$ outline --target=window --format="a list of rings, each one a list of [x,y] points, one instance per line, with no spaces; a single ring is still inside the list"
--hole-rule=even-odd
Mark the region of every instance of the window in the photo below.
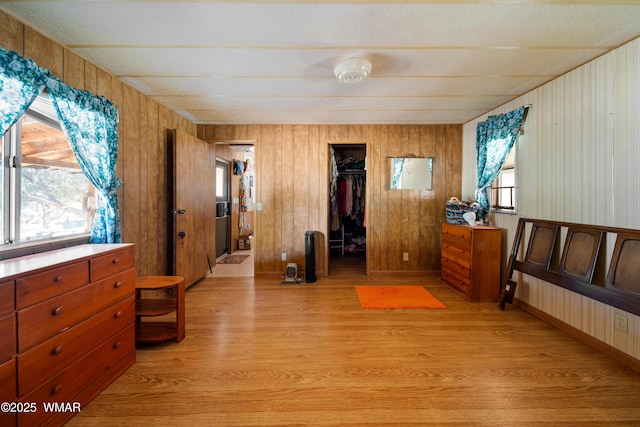
[[[70,235],[90,232],[92,224],[95,190],[82,171],[62,131],[51,101],[46,95],[40,95],[20,119],[2,138],[2,198],[1,241],[4,245],[55,238]]]
[[[228,167],[229,166],[217,161],[216,170],[216,196],[217,200],[222,201],[227,201],[227,175]]]
[[[499,175],[492,184],[491,189],[491,211],[498,213],[516,213],[516,205],[517,199],[516,188],[516,152],[515,143]]]

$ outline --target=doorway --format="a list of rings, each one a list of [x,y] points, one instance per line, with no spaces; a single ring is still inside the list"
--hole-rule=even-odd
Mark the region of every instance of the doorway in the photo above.
[[[367,238],[366,221],[366,144],[330,144],[329,149],[330,186],[329,217],[328,233],[329,239],[329,274],[334,275],[344,273],[366,274],[366,242]]]
[[[231,142],[217,143],[216,152],[217,177],[216,181],[218,210],[217,209],[216,238],[217,243],[216,260],[210,275],[218,277],[254,277],[254,260],[255,238],[254,232],[255,210],[255,189],[254,146],[246,142],[240,143]]]
[[[230,176],[230,163],[221,159],[216,159],[216,259],[219,259],[230,252],[231,233],[230,232]]]

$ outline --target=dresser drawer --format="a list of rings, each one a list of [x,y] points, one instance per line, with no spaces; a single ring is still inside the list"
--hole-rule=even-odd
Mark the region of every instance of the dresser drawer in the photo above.
[[[16,359],[12,359],[1,364],[0,365],[0,402],[14,402],[17,396],[16,389]]]
[[[132,324],[99,346],[82,358],[54,377],[45,382],[38,388],[20,399],[25,402],[72,402],[77,401],[77,396],[95,381],[103,376],[122,359],[135,353],[135,328]],[[34,413],[19,413],[18,420],[20,425],[41,425],[43,420],[52,415],[41,411]]]
[[[135,267],[135,252],[132,246],[121,250],[115,251],[105,255],[93,258],[90,261],[90,276],[92,282],[98,281],[118,273]]]
[[[15,313],[0,318],[0,364],[8,360],[16,354],[16,334]]]
[[[471,248],[463,248],[455,246],[450,245],[447,243],[443,243],[442,252],[442,257],[452,262],[454,262],[468,269],[472,268],[471,267]]]
[[[472,289],[469,278],[462,277],[447,268],[443,268],[441,272],[441,278],[452,286],[468,296],[472,293]]]
[[[458,281],[470,286],[472,282],[470,274],[465,274],[466,272],[456,267],[452,269],[452,266],[448,265],[443,265],[442,272],[447,274],[447,279],[452,280]],[[460,286],[464,286],[462,283]]]
[[[18,356],[19,395],[24,396],[43,382],[68,366],[116,333],[135,322],[135,299],[133,296],[104,310],[82,323],[75,326],[26,352]]]
[[[4,363],[0,364],[0,402],[16,402],[16,362],[14,358]],[[17,418],[15,413],[4,412],[0,412],[0,425],[10,427],[15,426]]]
[[[17,414],[15,413],[5,412],[7,413],[0,413],[0,425],[4,427],[13,427],[17,426]]]
[[[89,283],[89,278],[88,263],[85,261],[51,269],[45,272],[34,274],[17,280],[16,287],[16,302],[17,310],[26,307],[76,288],[83,286]]]
[[[469,267],[456,262],[442,255],[441,260],[441,265],[443,270],[447,270],[452,272],[461,277],[469,279],[471,278],[471,271]]]
[[[18,311],[18,323],[19,327],[18,338],[19,352],[23,352],[32,347],[71,327],[97,312],[119,300],[134,294],[135,290],[135,270],[132,269],[108,278],[102,281],[88,285],[22,310]]]
[[[6,314],[12,313],[15,309],[15,302],[14,281],[2,283],[0,285],[0,317]]]
[[[443,241],[448,240],[454,244],[459,243],[457,244],[471,245],[471,228],[467,226],[459,225],[447,224],[443,224],[442,229],[442,237]]]
[[[470,242],[463,239],[457,239],[448,235],[442,235],[442,241],[443,249],[448,247],[455,248],[455,247],[463,249],[470,252],[472,246]]]

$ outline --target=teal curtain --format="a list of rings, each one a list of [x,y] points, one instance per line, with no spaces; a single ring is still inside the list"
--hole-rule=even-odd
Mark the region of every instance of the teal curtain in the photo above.
[[[476,140],[478,184],[476,189],[475,198],[484,214],[489,211],[487,189],[498,176],[516,140],[528,107],[524,106],[505,114],[488,117],[486,121],[478,123]]]
[[[116,175],[116,167],[118,144],[118,117],[117,108],[109,101],[103,97],[98,97],[88,92],[75,89],[57,80],[49,79],[47,87],[67,139],[83,172],[97,189],[97,205],[90,243],[120,243],[121,238],[118,203],[116,191],[123,183]]]
[[[8,51],[0,47],[0,135],[3,135],[21,116],[29,107],[44,88],[46,79],[52,76],[50,72],[37,66],[32,60],[21,57],[17,53]]]
[[[31,60],[22,57],[16,53],[7,51],[0,46],[0,111],[1,135],[9,129],[29,107],[42,90],[46,88],[53,102],[66,137],[78,161],[83,172],[96,188],[98,193],[97,207],[90,242],[95,243],[121,243],[120,224],[116,191],[123,184],[116,175],[116,165],[118,145],[117,123],[118,119],[117,108],[109,101],[103,97],[98,97],[88,92],[72,88],[58,79],[49,71],[38,66]]]

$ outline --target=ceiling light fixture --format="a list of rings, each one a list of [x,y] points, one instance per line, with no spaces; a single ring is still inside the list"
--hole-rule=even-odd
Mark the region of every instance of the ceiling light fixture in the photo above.
[[[337,64],[334,69],[335,78],[342,83],[357,83],[364,80],[370,75],[372,67],[371,62],[365,59],[357,58],[351,58]]]

